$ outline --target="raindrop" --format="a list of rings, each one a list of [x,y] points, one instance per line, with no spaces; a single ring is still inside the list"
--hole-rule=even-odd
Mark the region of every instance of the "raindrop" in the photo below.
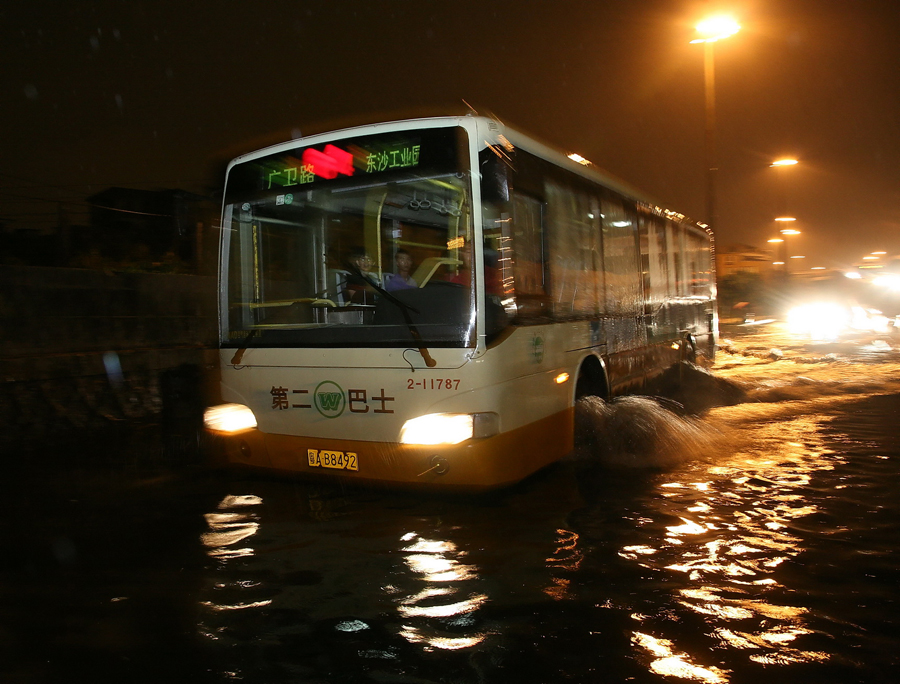
[[[26,84],[24,88],[25,96],[30,100],[36,100],[38,97],[38,90],[34,84]]]
[[[89,41],[94,52],[98,52],[99,50],[100,45],[99,44],[99,40],[97,36],[91,36],[89,40]]]

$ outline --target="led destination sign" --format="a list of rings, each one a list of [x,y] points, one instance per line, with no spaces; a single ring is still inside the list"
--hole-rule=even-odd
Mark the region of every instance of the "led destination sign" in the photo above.
[[[350,137],[321,144],[299,147],[236,164],[229,173],[226,194],[230,202],[246,201],[258,193],[268,194],[272,192],[287,195],[299,191],[346,181],[357,182],[365,178],[382,178],[386,182],[413,174],[420,175],[459,173],[468,169],[466,132],[460,127],[438,127]]]
[[[355,145],[350,146],[346,149],[327,143],[322,150],[308,148],[304,150],[299,160],[294,157],[282,161],[284,165],[271,167],[266,170],[266,189],[277,187],[283,188],[311,183],[318,177],[331,180],[340,176],[353,176],[356,171],[366,174],[370,174],[387,171],[392,169],[418,166],[421,146],[417,144],[387,148],[375,151],[367,150]]]

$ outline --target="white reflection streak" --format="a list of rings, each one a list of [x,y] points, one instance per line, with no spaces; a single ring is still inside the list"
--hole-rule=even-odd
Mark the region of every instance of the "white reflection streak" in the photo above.
[[[715,667],[702,667],[691,663],[688,655],[675,653],[672,642],[664,639],[659,639],[647,634],[635,632],[632,639],[636,644],[644,648],[656,659],[651,662],[650,668],[659,675],[672,676],[716,684],[728,681],[727,676],[728,672]]]
[[[219,560],[226,560],[254,555],[254,549],[249,547],[235,548],[236,544],[256,534],[260,524],[253,519],[253,514],[246,511],[246,507],[259,505],[263,502],[260,497],[252,495],[228,495],[221,500],[216,508],[220,511],[236,508],[245,510],[238,512],[219,512],[207,513],[204,517],[210,529],[199,536],[208,555]],[[212,601],[203,601],[199,604],[217,613],[263,608],[272,604],[272,599],[243,603],[225,604]],[[214,630],[207,629],[202,623],[198,626],[201,634],[212,640],[220,639]],[[255,587],[260,583],[245,580],[236,582],[235,586],[244,589]],[[216,589],[223,589],[226,585],[220,583],[216,585]]]
[[[415,553],[421,553],[438,554],[448,552],[454,552],[456,549],[452,543],[444,541],[439,541],[419,539],[416,543],[403,549],[404,552]],[[460,553],[459,555],[464,555]]]
[[[405,561],[411,570],[424,576],[425,580],[431,582],[446,582],[469,579],[474,576],[470,566],[459,564],[456,560],[422,554],[415,554],[406,557]]]
[[[208,601],[201,602],[201,604],[215,611],[229,611],[263,607],[270,605],[272,603],[271,599],[249,603],[228,605],[224,604],[218,604]]]
[[[681,518],[684,524],[679,526],[674,526],[666,527],[670,535],[678,536],[679,535],[694,535],[703,533],[707,531],[707,528],[685,518]]]
[[[420,633],[415,627],[409,626],[404,626],[399,634],[412,643],[423,643],[429,646],[443,650],[457,650],[474,646],[484,640],[485,635],[480,635],[473,637],[443,637],[427,636]]]
[[[483,595],[478,595],[470,598],[470,599],[452,604],[435,606],[415,606],[401,605],[398,611],[402,617],[406,618],[419,616],[424,617],[449,617],[469,613],[475,610],[479,607],[487,600],[487,596]]]
[[[406,554],[404,561],[408,568],[426,582],[438,586],[429,586],[401,600],[397,608],[399,615],[405,619],[417,618],[432,619],[460,618],[477,610],[489,598],[483,594],[474,594],[463,600],[444,604],[436,603],[432,600],[458,593],[459,588],[446,584],[477,578],[477,569],[473,566],[461,563],[457,559],[464,556],[452,542],[421,538],[414,533],[406,533],[400,539],[408,544],[402,549]],[[411,625],[403,625],[399,634],[411,643],[423,644],[426,649],[457,650],[477,645],[485,639],[486,634],[480,633],[471,636],[459,637],[442,634],[429,626],[428,630]],[[450,553],[457,557],[446,557]]]
[[[262,504],[262,498],[254,495],[226,495],[218,505],[219,510],[220,509],[230,508],[238,506],[243,506],[258,505]]]
[[[253,555],[253,548],[228,548],[256,534],[260,525],[252,519],[252,514],[245,512],[216,512],[205,514],[205,518],[210,530],[202,534],[200,538],[207,551],[208,555],[215,558],[224,559]],[[252,495],[246,495],[240,496],[228,495],[216,506],[220,510],[235,507],[240,508],[262,504],[262,498]]]

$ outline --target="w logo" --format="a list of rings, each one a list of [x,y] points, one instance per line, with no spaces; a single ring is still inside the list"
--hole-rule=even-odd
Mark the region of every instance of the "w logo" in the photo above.
[[[317,394],[318,400],[323,410],[331,412],[338,410],[343,397],[339,392],[322,392]]]
[[[344,393],[341,387],[332,381],[324,381],[317,386],[314,395],[315,405],[320,414],[327,418],[335,418],[342,414],[345,407],[345,398]]]

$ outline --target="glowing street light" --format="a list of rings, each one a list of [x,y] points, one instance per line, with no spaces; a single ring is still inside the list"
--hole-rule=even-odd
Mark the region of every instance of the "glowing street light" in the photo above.
[[[716,171],[717,173],[715,130],[715,90],[714,45],[718,41],[736,34],[741,28],[737,21],[728,16],[719,15],[706,18],[695,26],[698,37],[690,42],[695,44],[701,42],[704,46],[705,125],[705,151],[707,170],[707,203],[706,220],[713,228],[717,228],[716,202]]]
[[[799,163],[796,159],[790,158],[781,158],[774,161],[770,164],[770,168],[775,168],[778,175],[778,187],[777,194],[779,207],[776,211],[783,212],[775,218],[775,222],[791,222],[796,221],[796,218],[788,214],[787,179],[784,174],[786,173],[786,169]]]
[[[706,18],[696,25],[696,29],[699,37],[691,41],[692,44],[701,43],[712,43],[731,36],[737,33],[741,27],[731,16],[719,15]]]
[[[783,266],[783,274],[786,279],[788,276],[789,263],[788,254],[788,244],[787,237],[801,234],[801,231],[794,229],[781,229],[779,232],[781,237],[772,238],[767,240],[768,243],[776,244],[780,244],[780,248],[781,256],[779,261],[774,261],[772,266]],[[805,258],[802,256],[791,256],[790,259],[800,259]],[[797,219],[786,217],[780,219],[776,219],[776,221],[788,218],[792,221]]]

